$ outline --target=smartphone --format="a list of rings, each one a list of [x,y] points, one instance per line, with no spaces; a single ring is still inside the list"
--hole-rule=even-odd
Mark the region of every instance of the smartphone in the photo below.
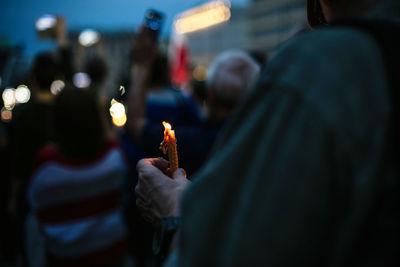
[[[57,16],[47,14],[42,16],[37,19],[35,25],[38,37],[42,39],[52,39],[56,37],[55,27],[57,22]]]
[[[153,40],[157,41],[159,37],[160,31],[162,27],[164,20],[164,14],[156,10],[152,9],[151,9],[146,12],[144,20],[144,26],[147,28],[150,35],[153,39]]]

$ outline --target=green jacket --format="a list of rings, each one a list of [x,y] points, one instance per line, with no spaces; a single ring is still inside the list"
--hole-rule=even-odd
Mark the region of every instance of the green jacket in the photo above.
[[[387,82],[379,47],[368,34],[353,29],[325,28],[304,34],[284,44],[270,61],[255,90],[243,103],[220,137],[208,162],[183,197],[179,251],[169,261],[181,266],[391,266],[399,252],[399,246],[388,245],[399,237],[399,225],[393,228],[381,213],[383,206],[376,207],[376,196],[379,186],[399,182],[397,174],[380,168],[380,159],[384,157],[382,145],[390,107],[387,95]],[[399,18],[400,10],[398,1],[392,1],[371,12],[373,17],[392,17],[393,22]]]

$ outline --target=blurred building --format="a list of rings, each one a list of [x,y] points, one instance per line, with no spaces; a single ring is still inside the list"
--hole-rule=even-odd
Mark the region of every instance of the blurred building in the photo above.
[[[249,48],[260,51],[271,52],[280,44],[297,33],[306,29],[307,29],[306,0],[253,0],[248,12],[249,24],[249,37],[251,41],[249,45]]]
[[[229,20],[220,24],[205,29],[185,34],[186,35],[190,52],[191,61],[196,65],[204,65],[208,66],[209,64],[219,53],[228,49],[246,49],[250,41],[248,33],[248,23],[247,8],[239,8],[231,7],[231,16]]]
[[[185,34],[190,52],[191,60],[194,65],[208,65],[218,53],[228,49],[243,49],[249,51],[257,51],[264,54],[269,54],[280,44],[297,33],[307,28],[306,11],[306,0],[252,0],[247,7],[231,7],[231,18],[223,23],[204,29]]]
[[[126,85],[124,83],[128,78],[130,69],[131,51],[135,36],[135,32],[131,31],[100,31],[100,41],[88,47],[83,46],[78,42],[81,31],[73,31],[68,35],[71,41],[72,49],[74,52],[74,66],[77,71],[84,71],[84,66],[88,59],[96,55],[102,57],[106,63],[108,71],[105,88],[108,95],[113,96],[119,94],[120,85]]]
[[[107,78],[105,82],[105,89],[107,94],[111,97],[119,97],[121,93],[119,89],[121,84],[122,85],[129,89],[128,85],[130,78],[130,69],[132,58],[131,52],[135,39],[136,32],[127,30],[103,31],[99,30],[100,38],[99,42],[87,47],[82,46],[79,42],[79,36],[82,31],[75,30],[69,33],[69,38],[71,41],[72,51],[74,51],[74,66],[77,71],[84,71],[84,66],[88,59],[96,55],[101,57],[105,60],[108,70]],[[168,44],[168,40],[160,40],[160,49],[166,53]]]

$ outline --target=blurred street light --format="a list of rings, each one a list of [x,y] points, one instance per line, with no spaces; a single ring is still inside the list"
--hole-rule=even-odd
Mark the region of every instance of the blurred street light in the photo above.
[[[76,87],[82,89],[87,88],[90,86],[91,82],[91,80],[88,74],[81,72],[74,74],[73,79],[73,83],[75,86]]]
[[[125,106],[121,103],[114,99],[111,101],[110,114],[113,118],[122,118],[125,113]]]
[[[26,85],[19,85],[15,91],[15,98],[18,103],[27,103],[30,99],[31,93],[29,89]]]
[[[47,14],[42,16],[36,21],[36,29],[39,31],[44,31],[53,28],[55,25],[57,20],[55,16]]]
[[[79,43],[84,46],[87,47],[91,46],[97,43],[100,39],[100,35],[97,31],[90,29],[88,29],[81,32],[78,39],[79,39]]]
[[[118,127],[120,127],[124,126],[127,120],[127,117],[125,113],[121,118],[114,118],[113,116],[112,120],[113,124]]]
[[[57,95],[59,93],[64,89],[65,85],[65,83],[61,80],[56,80],[54,81],[53,81],[50,87],[50,90],[53,95]]]
[[[207,28],[214,25],[224,22],[229,20],[231,15],[230,10],[230,1],[218,1],[210,2],[186,11],[178,15],[174,23],[175,28],[177,33],[182,34],[188,33]]]
[[[207,74],[207,69],[206,67],[202,65],[197,65],[199,66],[196,66],[192,73],[193,78],[196,80],[201,82],[206,80]]]
[[[111,106],[109,110],[112,118],[112,122],[115,123],[113,124],[119,127],[123,126],[126,122],[127,119],[125,106],[121,103],[117,101],[114,99],[112,99],[111,104]]]
[[[3,91],[2,96],[2,97],[4,105],[5,108],[10,110],[13,109],[13,108],[16,103],[15,93],[15,89],[13,88],[7,88]]]

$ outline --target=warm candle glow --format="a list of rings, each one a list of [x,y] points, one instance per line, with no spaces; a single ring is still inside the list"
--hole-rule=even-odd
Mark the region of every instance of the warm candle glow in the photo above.
[[[177,148],[175,136],[175,132],[170,124],[164,121],[161,123],[163,124],[165,129],[164,132],[164,140],[161,142],[160,147],[164,154],[168,153],[168,157],[170,162],[170,168],[172,172],[178,169],[178,163]]]
[[[175,134],[174,130],[170,130],[172,129],[172,126],[168,123],[164,121],[162,122],[163,124],[165,129],[164,134],[164,138],[165,142],[170,143],[176,142],[175,141]]]
[[[124,126],[127,120],[127,117],[125,113],[122,117],[118,118],[116,118],[112,117],[112,121],[115,126],[120,127]]]
[[[202,5],[186,11],[178,15],[174,23],[175,28],[177,33],[182,34],[188,33],[204,29],[212,26],[229,20],[231,16],[230,7],[230,1],[212,1]]]
[[[164,126],[166,131],[168,129],[169,130],[173,129],[172,128],[170,124],[164,121],[162,123]]]

